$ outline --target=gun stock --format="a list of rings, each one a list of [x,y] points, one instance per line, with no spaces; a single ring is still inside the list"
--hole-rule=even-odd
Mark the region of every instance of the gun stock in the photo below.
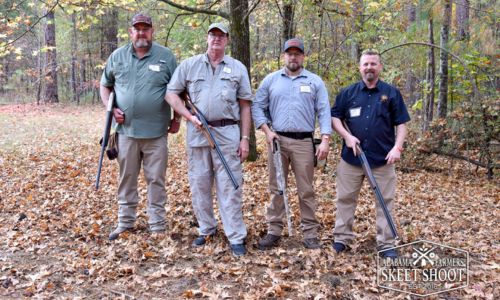
[[[95,189],[98,190],[103,160],[108,144],[113,116],[114,98],[114,92],[111,92],[109,96],[108,101],[106,112],[106,118],[101,147],[96,178],[95,185]]]
[[[184,97],[192,113],[194,113],[201,122],[202,124],[202,130],[211,148],[215,150],[224,167],[224,168],[230,179],[232,183],[235,190],[239,189],[239,185],[226,160],[219,146],[214,137],[213,133],[210,128],[206,119],[199,109],[193,103],[187,93],[185,92]]]
[[[385,217],[389,225],[392,234],[395,239],[399,239],[397,231],[391,215],[386,204],[379,187],[372,172],[371,168],[364,152],[358,143],[356,145],[356,149],[358,153],[358,156],[361,162],[363,170],[367,178],[377,200],[379,204],[383,211]],[[342,122],[344,126],[349,133],[352,134],[349,128],[345,122]]]
[[[286,184],[283,172],[282,162],[279,142],[276,138],[273,141],[273,160],[275,169],[276,177],[278,188],[278,193],[283,196],[283,198],[287,220],[287,224],[289,236],[293,236],[294,235],[292,226],[290,209],[286,189]]]

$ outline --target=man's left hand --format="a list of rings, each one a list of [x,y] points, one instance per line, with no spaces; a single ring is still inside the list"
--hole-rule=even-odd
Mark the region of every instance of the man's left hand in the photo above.
[[[240,158],[240,162],[242,162],[246,160],[249,154],[249,141],[246,139],[241,139],[237,153]]]
[[[400,160],[401,153],[399,149],[396,146],[391,149],[391,150],[387,155],[385,159],[386,161],[387,159],[387,164],[393,164]]]
[[[174,134],[178,132],[180,128],[180,124],[182,119],[181,118],[178,122],[176,119],[177,118],[173,118],[170,123],[169,130],[168,128],[168,133],[170,133]]]
[[[323,139],[319,146],[317,147],[316,152],[315,154],[318,160],[323,160],[327,157],[329,150],[329,142],[327,139]]]

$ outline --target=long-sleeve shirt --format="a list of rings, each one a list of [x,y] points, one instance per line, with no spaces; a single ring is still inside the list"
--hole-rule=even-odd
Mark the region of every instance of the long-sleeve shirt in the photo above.
[[[284,132],[314,132],[316,116],[318,119],[321,134],[330,135],[332,132],[331,124],[330,107],[327,90],[324,83],[320,77],[304,69],[297,77],[291,77],[286,74],[285,69],[281,69],[266,76],[257,91],[252,106],[252,114],[256,129],[264,124],[268,124],[272,126],[273,130]]]

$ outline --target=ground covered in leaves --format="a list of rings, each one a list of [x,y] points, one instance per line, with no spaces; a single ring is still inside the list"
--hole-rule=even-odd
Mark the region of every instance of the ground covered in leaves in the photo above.
[[[322,250],[303,249],[301,236],[284,237],[279,247],[266,253],[253,247],[266,230],[264,214],[268,203],[266,159],[264,154],[255,162],[245,162],[244,216],[248,229],[249,254],[241,258],[233,258],[223,234],[219,233],[208,245],[200,249],[192,249],[190,245],[197,232],[190,201],[184,141],[182,134],[169,138],[169,162],[167,188],[169,198],[167,206],[168,228],[166,235],[152,235],[148,230],[144,201],[146,193],[144,182],[141,177],[140,191],[141,201],[135,232],[109,243],[107,236],[116,224],[117,206],[116,195],[117,163],[105,160],[99,192],[93,189],[99,151],[98,141],[104,117],[102,107],[40,106],[29,105],[0,106],[0,299],[12,299],[34,297],[46,299],[55,298],[141,299],[208,298],[358,299],[409,298],[404,294],[377,288],[374,213],[374,199],[367,187],[363,188],[356,215],[355,228],[357,239],[352,251],[337,256],[331,247],[335,207],[335,167],[338,156],[338,146],[333,144],[326,169],[316,171],[315,187],[319,201],[318,216],[323,226],[321,230]],[[476,298],[499,299],[499,180],[488,181],[485,175],[459,163],[441,168],[437,158],[432,172],[416,168],[398,171],[398,197],[394,216],[404,243],[423,239],[467,250],[470,254],[470,282],[467,288],[432,297],[449,299]],[[294,181],[289,189],[295,228],[299,228],[299,214]],[[262,153],[265,149],[263,137],[258,134],[258,150]]]

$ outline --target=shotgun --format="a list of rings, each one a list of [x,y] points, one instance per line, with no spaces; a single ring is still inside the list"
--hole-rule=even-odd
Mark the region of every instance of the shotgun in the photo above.
[[[286,184],[283,172],[281,154],[279,142],[276,138],[273,141],[273,159],[275,170],[278,189],[278,194],[283,196],[283,200],[284,202],[289,236],[293,236],[293,230],[292,226],[290,209],[286,191]]]
[[[209,126],[208,122],[200,110],[194,104],[190,98],[187,92],[184,94],[184,98],[188,105],[188,107],[192,113],[194,113],[202,124],[202,131],[206,138],[211,148],[215,150],[219,158],[223,165],[226,172],[230,178],[232,182],[234,188],[236,191],[239,187],[239,185],[227,162],[222,153],[218,144],[215,139],[212,131]]]
[[[102,141],[100,154],[99,159],[95,185],[95,189],[98,190],[99,188],[99,184],[103,160],[108,144],[113,116],[114,98],[114,92],[111,92],[109,96],[107,105],[106,114],[105,128],[104,129]]]
[[[388,223],[392,234],[395,239],[399,239],[398,233],[397,233],[395,225],[388,209],[379,187],[372,172],[369,164],[365,154],[359,144],[356,144],[356,149],[358,153],[358,156],[361,162],[363,170],[366,176],[378,202],[383,211],[383,212]],[[352,134],[350,130],[345,122],[342,123],[351,136]]]

